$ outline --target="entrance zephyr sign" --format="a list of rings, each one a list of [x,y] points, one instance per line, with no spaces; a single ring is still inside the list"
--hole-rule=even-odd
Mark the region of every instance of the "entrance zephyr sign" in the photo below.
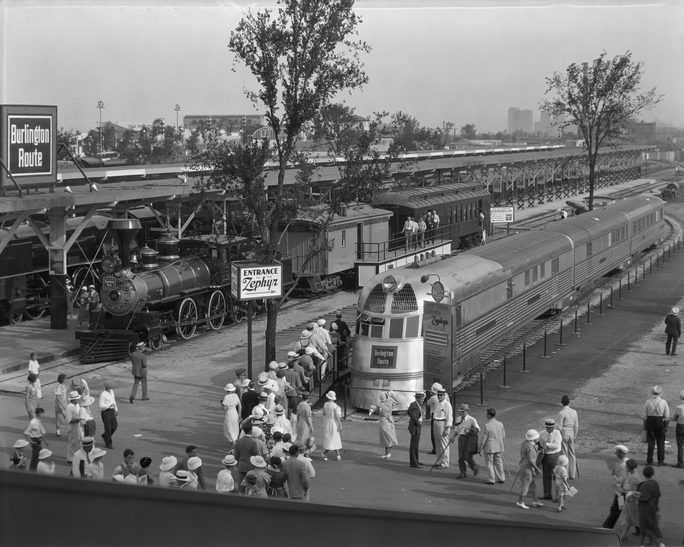
[[[261,264],[250,261],[235,261],[231,263],[231,292],[234,298],[240,301],[260,299],[277,298],[282,296],[282,264],[278,263],[270,264]]]

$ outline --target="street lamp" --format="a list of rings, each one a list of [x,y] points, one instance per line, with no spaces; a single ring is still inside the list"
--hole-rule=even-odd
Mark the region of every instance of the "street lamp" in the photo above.
[[[99,122],[100,144],[100,160],[102,160],[103,154],[103,142],[102,119],[102,111],[105,107],[103,100],[98,100],[97,107],[99,111]]]

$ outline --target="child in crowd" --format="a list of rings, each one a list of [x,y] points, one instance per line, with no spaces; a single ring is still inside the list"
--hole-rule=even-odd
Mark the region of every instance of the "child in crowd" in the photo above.
[[[561,455],[558,459],[558,464],[553,468],[554,486],[554,496],[557,500],[559,505],[556,511],[560,512],[565,509],[564,504],[564,499],[568,494],[570,490],[568,482],[568,467],[569,461],[567,456]]]

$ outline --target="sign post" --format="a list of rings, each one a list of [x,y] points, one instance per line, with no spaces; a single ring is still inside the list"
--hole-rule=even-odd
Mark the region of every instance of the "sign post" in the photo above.
[[[514,222],[514,207],[510,206],[505,207],[490,207],[490,220],[492,224],[506,224],[508,232],[509,225]]]
[[[252,334],[253,300],[277,298],[282,297],[282,264],[277,261],[271,264],[263,264],[253,261],[232,261],[231,266],[231,294],[239,302],[247,301],[248,309],[247,313],[248,325],[248,376],[253,379]]]

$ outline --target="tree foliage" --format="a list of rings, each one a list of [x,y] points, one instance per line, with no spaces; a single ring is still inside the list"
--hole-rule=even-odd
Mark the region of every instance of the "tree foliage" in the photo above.
[[[662,97],[656,94],[655,88],[643,92],[640,87],[643,70],[642,63],[633,61],[630,51],[610,59],[604,50],[591,64],[570,64],[564,73],[556,73],[546,79],[547,86],[546,97],[540,103],[540,108],[548,113],[561,129],[575,125],[586,145],[590,192],[588,207],[592,210],[595,182],[595,169],[599,148],[619,138],[629,122],[634,120],[642,111],[650,109],[660,101]]]
[[[466,139],[473,140],[477,138],[477,134],[475,124],[469,123],[461,127],[460,132],[461,136]]]

